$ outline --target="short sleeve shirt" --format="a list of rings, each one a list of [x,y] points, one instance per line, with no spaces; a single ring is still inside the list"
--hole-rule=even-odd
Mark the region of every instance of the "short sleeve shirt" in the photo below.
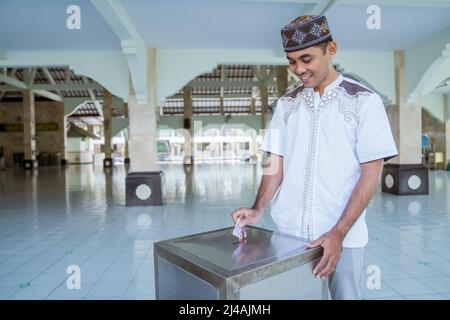
[[[322,97],[312,88],[297,87],[279,99],[270,124],[262,142],[261,150],[283,156],[283,178],[280,188],[272,201],[271,214],[274,221],[280,231],[310,240],[316,239],[331,229],[337,222],[341,216],[359,179],[361,173],[360,164],[380,159],[387,160],[397,155],[397,151],[384,105],[378,95],[359,83],[339,74],[338,78],[325,88]],[[367,244],[368,235],[364,211],[346,235],[343,243],[343,247],[362,247]]]

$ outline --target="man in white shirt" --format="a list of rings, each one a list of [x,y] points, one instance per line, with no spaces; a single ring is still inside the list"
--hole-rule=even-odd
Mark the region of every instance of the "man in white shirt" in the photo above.
[[[301,79],[302,84],[284,95],[279,99],[269,127],[260,149],[269,153],[268,160],[254,205],[250,208],[240,208],[232,213],[232,220],[241,219],[241,226],[257,223],[267,206],[272,199],[271,215],[280,231],[310,240],[308,247],[323,246],[323,256],[313,271],[316,277],[328,277],[331,299],[361,299],[363,269],[363,249],[368,241],[368,232],[365,220],[366,209],[377,187],[383,166],[383,162],[398,155],[384,106],[378,95],[354,80],[342,76],[334,69],[332,61],[337,49],[324,16],[301,16],[284,27],[281,32],[284,47],[291,70]]]

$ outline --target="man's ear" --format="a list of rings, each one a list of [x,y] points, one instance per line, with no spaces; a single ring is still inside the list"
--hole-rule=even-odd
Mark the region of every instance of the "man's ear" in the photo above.
[[[337,50],[337,45],[335,41],[331,41],[328,45],[327,47],[328,53],[332,59],[336,54]]]

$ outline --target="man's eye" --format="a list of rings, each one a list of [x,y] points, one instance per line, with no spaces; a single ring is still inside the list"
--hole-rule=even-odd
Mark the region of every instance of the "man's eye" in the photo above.
[[[294,64],[294,61],[290,60],[287,62],[291,65]]]
[[[303,59],[302,61],[305,63],[309,63],[312,59]]]

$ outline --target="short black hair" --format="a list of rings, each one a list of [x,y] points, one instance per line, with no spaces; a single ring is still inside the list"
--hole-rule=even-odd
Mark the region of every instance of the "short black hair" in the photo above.
[[[331,37],[329,38],[328,39],[318,43],[315,45],[313,46],[318,47],[322,50],[323,55],[327,54],[326,53],[326,49],[329,43],[333,41],[333,40]]]

